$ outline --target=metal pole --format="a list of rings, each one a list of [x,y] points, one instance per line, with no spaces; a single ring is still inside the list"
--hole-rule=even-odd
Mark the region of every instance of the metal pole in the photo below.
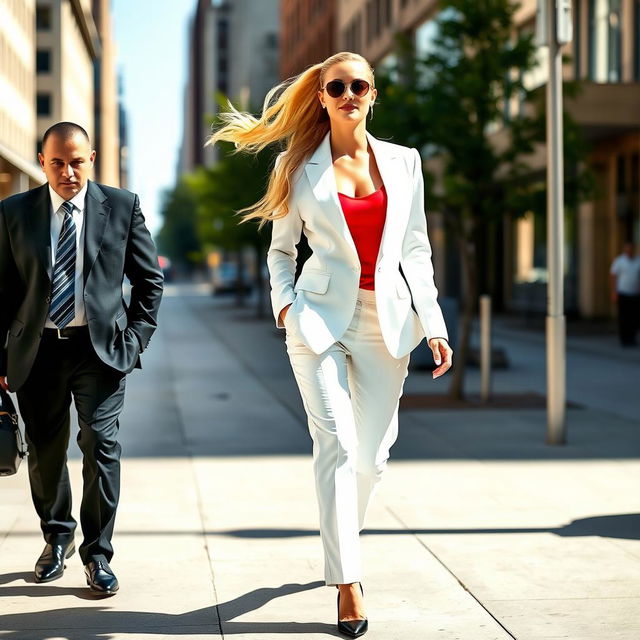
[[[480,351],[481,373],[481,398],[482,402],[488,402],[491,394],[491,297],[483,294],[480,298]]]
[[[563,248],[564,240],[563,148],[562,95],[562,64],[560,47],[558,43],[556,0],[547,0],[547,27],[549,62],[549,74],[546,91],[547,133],[547,240],[548,262],[548,296],[546,326],[547,340],[547,443],[555,445],[565,444],[566,440],[566,330],[564,311],[563,280],[564,264]]]

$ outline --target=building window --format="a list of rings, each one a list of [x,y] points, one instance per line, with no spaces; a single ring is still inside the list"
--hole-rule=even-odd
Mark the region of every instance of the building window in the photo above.
[[[47,31],[51,30],[51,7],[42,5],[38,5],[36,8],[36,29],[39,31]]]
[[[392,4],[391,0],[382,0],[382,4],[381,11],[383,15],[382,23],[381,28],[387,28],[391,25],[392,21]]]
[[[622,49],[621,22],[621,0],[589,0],[589,78],[595,82],[608,83],[621,82],[621,53]]]
[[[48,93],[38,93],[36,101],[37,101],[37,116],[51,116],[51,95]]]
[[[361,34],[362,14],[358,13],[349,25],[344,32],[344,38],[347,51],[359,52],[362,49]]]
[[[228,22],[225,20],[219,20],[218,23],[218,48],[225,50],[228,48]]]
[[[51,70],[51,54],[50,50],[46,49],[38,49],[36,53],[36,71],[39,73],[49,73]]]
[[[369,42],[377,38],[380,34],[383,28],[384,13],[386,6],[386,0],[369,0],[366,7],[367,17],[367,39]]]

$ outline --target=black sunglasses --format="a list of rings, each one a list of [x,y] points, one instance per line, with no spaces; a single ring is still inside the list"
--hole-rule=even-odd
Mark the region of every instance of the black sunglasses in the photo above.
[[[348,86],[353,95],[357,97],[363,97],[370,91],[370,83],[361,79],[357,79],[353,80],[348,84],[341,80],[337,79],[329,82],[324,86],[329,96],[333,98],[339,98],[344,95],[344,94]]]

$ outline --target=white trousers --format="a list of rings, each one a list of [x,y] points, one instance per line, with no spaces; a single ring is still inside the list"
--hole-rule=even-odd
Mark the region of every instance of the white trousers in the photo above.
[[[360,290],[351,323],[341,340],[319,355],[310,350],[297,336],[295,315],[286,314],[287,349],[306,412],[313,443],[314,468],[320,519],[320,529],[325,555],[325,580],[328,585],[361,582],[361,558],[359,536],[371,498],[386,466],[390,448],[396,440],[398,431],[398,404],[408,367],[409,355],[397,359],[391,356],[384,343],[378,321],[374,291]]]

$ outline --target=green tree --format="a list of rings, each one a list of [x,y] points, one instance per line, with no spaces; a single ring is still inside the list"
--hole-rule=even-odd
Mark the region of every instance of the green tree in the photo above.
[[[162,207],[163,225],[157,237],[159,252],[168,257],[176,264],[180,264],[189,271],[201,265],[203,260],[202,247],[197,232],[196,202],[191,191],[184,181],[179,181],[174,188],[165,192]]]
[[[535,101],[524,85],[525,74],[535,66],[535,47],[530,34],[514,36],[513,19],[517,5],[510,0],[442,0],[430,53],[418,58],[406,40],[399,43],[398,65],[376,75],[380,106],[371,125],[375,133],[418,148],[430,167],[439,167],[425,176],[428,209],[442,212],[448,233],[452,233],[458,244],[462,275],[461,320],[450,393],[455,398],[463,398],[465,365],[468,356],[471,328],[479,293],[490,287],[493,256],[497,253],[484,245],[491,236],[486,230],[502,219],[505,213],[520,215],[540,206],[544,183],[531,181],[524,157],[533,151],[535,142],[544,141],[544,110],[527,107]],[[576,160],[565,164],[570,176],[567,203],[577,200]],[[565,144],[577,158],[580,149],[578,129],[569,123]],[[505,105],[517,97],[523,107],[517,116],[505,123]],[[506,136],[492,134],[507,123]]]
[[[202,243],[234,251],[238,256],[239,275],[242,279],[243,269],[240,253],[243,248],[251,247],[255,250],[257,270],[256,281],[259,293],[258,313],[262,314],[264,310],[263,292],[264,288],[262,268],[268,235],[265,231],[258,231],[257,225],[252,223],[241,224],[241,217],[235,213],[257,201],[264,193],[272,164],[271,155],[267,150],[255,156],[242,155],[233,153],[233,145],[226,143],[219,143],[217,147],[219,151],[219,159],[213,166],[200,168],[185,178],[197,205],[198,235]],[[244,287],[240,286],[238,290],[240,295]]]

